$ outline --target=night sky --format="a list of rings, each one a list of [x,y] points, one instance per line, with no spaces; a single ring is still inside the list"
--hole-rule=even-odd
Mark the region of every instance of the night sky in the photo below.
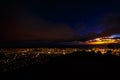
[[[93,0],[75,0],[71,1],[59,0],[51,0],[47,1],[37,0],[1,0],[0,2],[2,14],[1,13],[0,33],[0,42],[17,41],[63,41],[68,40],[66,41],[73,40],[77,40],[84,41],[98,37],[110,36],[113,35],[120,34],[120,4],[119,0]]]

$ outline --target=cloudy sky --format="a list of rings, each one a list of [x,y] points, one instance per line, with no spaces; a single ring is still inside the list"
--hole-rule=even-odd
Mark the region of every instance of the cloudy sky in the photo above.
[[[119,1],[117,0],[83,0],[79,1],[75,0],[71,1],[67,0],[52,0],[48,1],[36,0],[1,0],[0,4],[2,9],[1,21],[0,26],[0,35],[1,39],[0,40],[1,42],[12,41],[22,41],[26,40],[43,41],[54,41],[75,40],[79,40],[84,41],[98,37],[109,36],[115,34],[120,34],[120,9]]]

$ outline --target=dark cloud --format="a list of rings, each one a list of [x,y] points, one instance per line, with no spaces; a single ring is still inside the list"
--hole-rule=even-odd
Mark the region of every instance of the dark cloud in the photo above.
[[[102,23],[104,28],[103,33],[102,31],[101,36],[108,36],[114,34],[119,34],[120,32],[120,15],[118,14],[113,14],[115,15],[111,14],[113,15],[109,15],[103,19],[103,23]]]
[[[96,38],[96,37],[100,37],[100,35],[99,34],[94,32],[90,32],[90,33],[80,36],[79,40],[81,41],[85,41]]]
[[[77,2],[72,1],[71,3],[65,2],[54,2],[50,1],[48,2],[40,0],[16,0],[18,1],[10,0],[2,0],[0,3],[2,7],[1,12],[2,10],[0,29],[0,37],[1,37],[0,41],[20,40],[68,40],[73,39],[74,41],[77,37],[77,40],[81,40],[83,41],[91,39],[98,37],[107,36],[114,34],[120,33],[120,20],[119,9],[119,5],[113,4],[114,3],[109,1],[104,2],[93,1],[88,0],[90,2],[82,1],[77,3]],[[111,14],[104,17],[99,20],[99,18],[105,14],[109,13],[109,9],[112,12],[118,13],[119,14]],[[93,2],[94,2],[96,3],[94,4]]]
[[[50,41],[49,40],[55,41],[53,40],[67,40],[72,39],[74,38],[74,34],[72,30],[69,26],[65,24],[59,23],[54,24],[43,20],[42,19],[38,19],[33,17],[22,17],[20,18],[10,19],[5,22],[1,25],[2,27],[0,28],[1,32],[0,33],[1,41],[22,40],[43,40],[48,41],[46,40]]]
[[[110,35],[116,34],[120,34],[120,15],[118,14],[116,14],[112,15],[114,14],[110,14],[104,17],[100,20],[98,21],[100,21],[99,24],[97,24],[95,28],[97,28],[97,26],[99,26],[99,30],[97,31],[102,31],[100,33],[94,32],[90,31],[92,32],[87,33],[84,35],[80,36],[79,40],[85,41],[99,37],[112,36]],[[80,30],[84,32],[80,26],[79,28]]]
[[[2,23],[0,25],[0,35],[1,39],[0,41],[8,41],[25,40],[42,40],[46,41],[53,40],[51,41],[58,40],[69,40],[74,38],[75,36],[73,30],[66,24],[57,22],[53,23],[48,21],[50,20],[42,20],[45,19],[37,15],[33,15],[32,13],[33,9],[37,9],[34,7],[42,7],[39,10],[40,13],[44,12],[44,14],[46,14],[45,10],[49,9],[48,6],[45,6],[41,3],[43,5],[36,6],[37,2],[40,2],[37,0],[35,1],[31,0],[28,2],[27,0],[23,1],[20,0],[16,1],[12,1],[14,0],[8,1],[8,0],[6,1],[2,1]],[[45,4],[47,5],[47,3]],[[42,8],[42,12],[41,10]]]

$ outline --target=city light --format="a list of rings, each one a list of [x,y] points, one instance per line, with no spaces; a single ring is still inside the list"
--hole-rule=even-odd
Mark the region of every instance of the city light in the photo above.
[[[104,55],[109,54],[117,56],[120,56],[120,48],[104,48],[95,47],[91,48],[85,48],[87,49],[81,48],[1,48],[0,51],[0,65],[1,63],[3,67],[0,67],[1,68],[3,68],[0,70],[7,71],[8,71],[12,69],[15,70],[22,67],[33,64],[37,64],[35,63],[40,64],[38,63],[43,64],[49,61],[50,57],[65,56],[63,55],[74,54],[76,51],[79,55],[80,53],[82,57],[83,54],[87,54],[90,55],[88,54],[95,55],[99,54]],[[18,64],[17,68],[16,65],[16,64]],[[7,65],[11,65],[11,66],[7,66]],[[13,66],[14,64],[15,66],[14,68]]]
[[[64,55],[73,53],[79,51],[79,52],[83,51],[88,52],[92,52],[92,51],[96,52],[100,51],[102,54],[105,53],[110,50],[111,52],[112,50],[113,55],[116,54],[120,54],[120,48],[111,49],[109,48],[98,48],[100,47],[96,48],[98,47],[92,47],[94,48],[89,48],[85,49],[81,48],[10,48],[0,49],[0,53],[4,53],[6,55],[15,54],[14,57],[14,58],[18,56],[19,55],[24,56],[31,55],[32,57],[35,56],[37,57],[38,56],[41,54],[52,55]],[[94,43],[98,44],[102,44],[102,41],[101,43],[97,42]]]

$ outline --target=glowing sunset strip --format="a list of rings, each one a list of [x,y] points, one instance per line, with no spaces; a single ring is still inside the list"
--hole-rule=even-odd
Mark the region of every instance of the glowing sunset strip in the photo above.
[[[105,44],[114,43],[118,43],[118,41],[114,39],[108,39],[110,38],[106,39],[100,38],[102,39],[97,38],[86,42],[86,44]]]

